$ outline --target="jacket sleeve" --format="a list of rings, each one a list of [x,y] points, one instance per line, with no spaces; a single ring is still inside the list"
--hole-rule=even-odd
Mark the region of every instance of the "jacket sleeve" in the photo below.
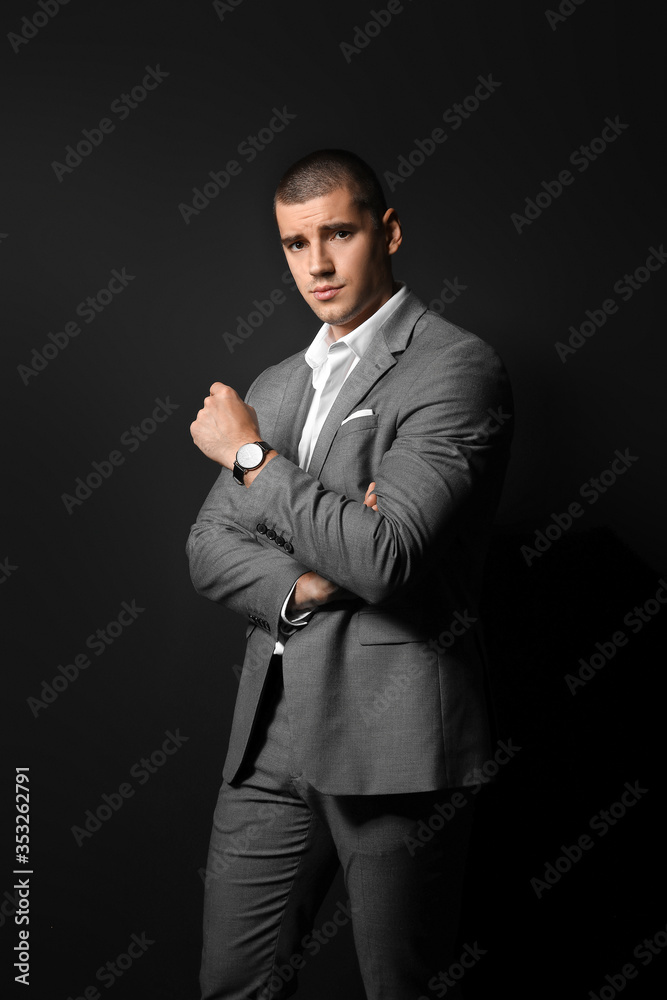
[[[278,547],[272,547],[259,541],[256,534],[228,520],[226,496],[231,475],[228,469],[223,469],[208,496],[190,532],[186,547],[192,581],[197,593],[246,617],[278,639],[281,625],[281,609],[296,581],[309,568]]]
[[[512,404],[508,378],[494,350],[472,336],[429,354],[404,393],[397,419],[395,440],[383,457],[375,475],[379,512],[332,490],[281,455],[269,460],[242,497],[231,496],[231,517],[252,535],[258,523],[266,524],[290,541],[293,560],[358,595],[368,603],[381,603],[416,577],[426,555],[456,530],[460,519],[484,507],[484,495],[498,495],[507,462],[511,423],[492,416]],[[213,499],[201,528],[200,541],[215,563],[219,536],[215,528],[216,507]]]
[[[284,624],[281,617],[281,611],[298,578],[310,570],[278,546],[270,545],[258,537],[256,521],[250,531],[233,519],[234,500],[245,499],[249,491],[235,485],[230,471],[223,468],[198,514],[197,521],[191,528],[186,547],[192,583],[199,594],[246,617],[269,633],[275,639],[284,638]],[[257,376],[245,396],[247,403],[261,376]]]

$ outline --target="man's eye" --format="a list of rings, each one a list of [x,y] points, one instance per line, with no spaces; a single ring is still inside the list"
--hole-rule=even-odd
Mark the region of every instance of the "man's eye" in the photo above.
[[[292,243],[290,243],[288,248],[291,250],[296,250],[300,249],[304,245],[302,241],[295,241]]]
[[[340,237],[344,239],[351,234],[348,232],[350,231],[340,230],[335,233],[335,238],[336,238]]]

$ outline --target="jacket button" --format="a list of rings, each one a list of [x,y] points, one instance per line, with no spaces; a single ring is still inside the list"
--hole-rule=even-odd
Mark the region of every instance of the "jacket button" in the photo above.
[[[256,529],[259,533],[263,534],[267,532],[267,528],[265,524],[261,523],[256,524]]]
[[[276,544],[280,546],[284,546],[285,542],[284,538],[282,536],[278,535],[277,535],[275,539]]]
[[[267,539],[268,538],[272,540],[276,538],[276,533],[274,529],[268,529],[266,532]]]
[[[293,551],[293,547],[290,542],[285,542],[284,544],[284,548],[285,552],[290,553],[294,552]]]

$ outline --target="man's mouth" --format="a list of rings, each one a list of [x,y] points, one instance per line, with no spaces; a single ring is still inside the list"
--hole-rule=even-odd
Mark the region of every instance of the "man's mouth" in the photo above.
[[[326,301],[332,299],[343,286],[334,286],[327,285],[316,287],[313,292],[315,298],[320,301]]]

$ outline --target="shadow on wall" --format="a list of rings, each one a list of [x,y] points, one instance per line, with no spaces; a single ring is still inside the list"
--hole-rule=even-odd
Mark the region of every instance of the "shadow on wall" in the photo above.
[[[660,829],[663,710],[662,681],[667,615],[667,584],[606,528],[564,535],[539,559],[527,565],[520,546],[532,544],[534,534],[502,529],[495,534],[489,553],[482,606],[499,738],[518,748],[479,797],[464,900],[461,942],[478,940],[488,955],[466,979],[466,997],[496,996],[498,981],[512,985],[512,997],[598,995],[628,960],[637,966],[639,981],[633,984],[633,997],[654,996],[653,971],[643,971],[634,950],[644,938],[665,930],[665,915],[660,909],[664,893],[655,886],[664,868]]]

